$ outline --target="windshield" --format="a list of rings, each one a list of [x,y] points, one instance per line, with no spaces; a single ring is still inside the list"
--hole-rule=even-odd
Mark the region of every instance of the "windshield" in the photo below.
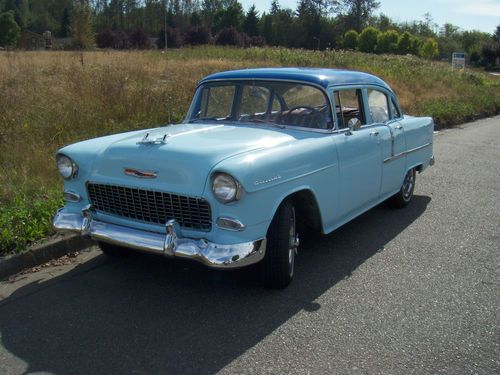
[[[264,81],[229,81],[206,83],[198,88],[192,107],[187,120],[191,122],[233,122],[267,124],[280,126],[284,125],[318,129],[331,129],[333,125],[332,116],[328,100],[323,91],[311,85],[296,83]]]

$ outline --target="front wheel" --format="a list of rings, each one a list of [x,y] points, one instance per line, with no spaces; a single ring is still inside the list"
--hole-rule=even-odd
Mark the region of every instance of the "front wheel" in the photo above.
[[[262,262],[262,272],[264,284],[269,288],[280,289],[289,285],[293,278],[294,274],[294,267],[299,241],[298,235],[296,231],[296,225],[295,208],[291,202],[286,201],[281,204],[270,225],[267,236],[267,243],[266,254]]]
[[[389,205],[394,208],[402,208],[408,205],[412,199],[415,185],[416,176],[416,172],[415,168],[409,170],[406,174],[402,185],[399,192],[397,193],[388,200]]]

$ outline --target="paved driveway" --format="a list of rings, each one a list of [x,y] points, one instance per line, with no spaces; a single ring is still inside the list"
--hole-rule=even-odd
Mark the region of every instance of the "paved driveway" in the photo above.
[[[137,255],[122,259],[108,259],[95,249],[81,254],[72,265],[50,267],[0,283],[0,373],[47,372],[57,374],[171,374],[251,373],[426,374],[494,374],[500,372],[499,328],[500,182],[500,116],[436,134],[435,142],[436,165],[417,177],[416,197],[405,210],[390,210],[382,204],[328,236],[306,242],[298,259],[295,282],[284,291],[267,291],[256,284],[249,271],[218,272],[205,269],[195,264]]]

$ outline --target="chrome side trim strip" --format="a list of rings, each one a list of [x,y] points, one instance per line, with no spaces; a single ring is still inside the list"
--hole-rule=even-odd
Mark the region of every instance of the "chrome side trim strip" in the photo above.
[[[384,160],[383,162],[386,163],[397,159],[407,155],[411,153],[432,145],[432,142],[428,142],[430,143],[425,144],[409,150],[403,152],[385,159]]]

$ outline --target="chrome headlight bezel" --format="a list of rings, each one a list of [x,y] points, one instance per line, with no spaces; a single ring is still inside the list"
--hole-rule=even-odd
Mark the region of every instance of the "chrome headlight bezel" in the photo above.
[[[217,172],[212,175],[211,180],[211,186],[214,197],[220,202],[225,204],[239,200],[241,195],[241,186],[237,180],[229,174],[222,172]]]
[[[77,165],[71,158],[64,154],[60,153],[59,152],[56,156],[56,163],[58,170],[60,174],[65,180],[69,180],[73,178],[77,175],[78,171],[78,167]]]

